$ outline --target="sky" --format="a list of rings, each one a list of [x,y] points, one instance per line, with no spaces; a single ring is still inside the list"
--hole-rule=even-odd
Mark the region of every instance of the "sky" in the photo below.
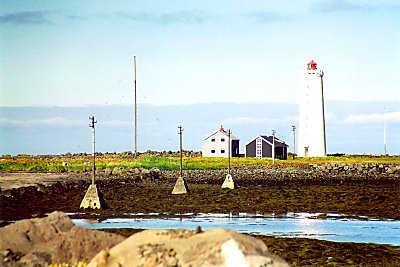
[[[400,3],[396,1],[305,0],[293,1],[225,1],[219,0],[185,1],[181,0],[159,1],[146,0],[138,1],[47,1],[43,0],[27,1],[0,1],[0,107],[42,106],[128,105],[133,103],[133,57],[136,56],[138,100],[139,104],[162,105],[186,105],[198,103],[233,102],[239,103],[255,101],[289,103],[297,103],[301,72],[312,58],[324,72],[324,92],[326,100],[381,101],[400,101]]]
[[[0,154],[90,152],[86,138],[88,133],[87,118],[92,115],[99,119],[99,148],[103,151],[126,151],[132,148],[133,123],[134,75],[133,59],[136,55],[139,138],[139,150],[168,150],[176,148],[176,125],[184,124],[188,149],[201,150],[203,137],[223,125],[236,133],[244,144],[258,134],[269,134],[273,128],[286,141],[291,139],[291,125],[297,125],[298,115],[297,108],[302,76],[308,62],[313,59],[324,72],[324,90],[328,153],[383,153],[383,121],[387,122],[387,141],[390,154],[400,154],[400,2],[396,0],[296,0],[267,1],[211,0],[194,1],[182,0],[100,1],[0,0]]]

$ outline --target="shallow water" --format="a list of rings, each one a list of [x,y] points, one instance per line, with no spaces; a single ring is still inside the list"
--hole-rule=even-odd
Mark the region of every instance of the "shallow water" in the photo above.
[[[95,229],[118,228],[155,229],[188,229],[193,230],[200,225],[203,230],[222,228],[234,230],[243,233],[266,235],[278,237],[293,237],[312,238],[329,241],[386,244],[400,246],[400,221],[390,220],[379,220],[371,218],[363,217],[352,218],[346,215],[334,214],[328,214],[322,218],[320,213],[298,213],[276,214],[256,214],[242,213],[214,214],[210,213],[198,214],[182,214],[176,215],[152,213],[154,214],[141,214],[127,214],[132,218],[112,218],[97,222],[90,222],[83,219],[73,219],[75,225]]]

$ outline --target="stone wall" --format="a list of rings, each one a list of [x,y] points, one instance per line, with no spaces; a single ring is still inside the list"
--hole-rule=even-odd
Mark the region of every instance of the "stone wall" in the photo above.
[[[357,164],[343,163],[328,163],[323,165],[311,165],[313,169],[321,171],[325,173],[336,174],[387,174],[393,176],[400,174],[400,165],[394,165],[396,164],[389,165],[374,163],[361,163]]]
[[[304,168],[286,167],[264,168],[256,166],[238,167],[232,169],[231,173],[235,182],[239,185],[303,185],[316,184],[323,185],[349,183],[357,183],[361,182],[381,184],[386,183],[400,182],[400,173],[399,166],[391,165],[383,165],[382,167],[369,165],[369,167],[364,166],[364,164],[349,166],[343,166],[327,165],[311,165]],[[226,168],[218,170],[184,170],[183,175],[185,180],[196,183],[219,184],[225,179],[227,172]],[[169,171],[163,170],[161,175],[162,179],[173,180],[179,176],[179,171]]]
[[[391,183],[395,182],[400,184],[400,165],[374,164],[369,163],[357,164],[328,163],[320,165],[312,164],[299,167],[289,167],[283,166],[265,167],[255,166],[235,167],[230,170],[236,185],[256,185],[261,186],[280,185],[330,185],[348,183],[369,183],[378,184]],[[108,181],[118,179],[126,180],[130,182],[167,182],[174,183],[179,176],[179,170],[161,170],[157,168],[153,168],[149,170],[142,168],[127,169],[119,167],[97,171],[97,180]],[[227,174],[227,169],[198,169],[194,170],[183,170],[183,178],[190,183],[207,184],[222,184]]]

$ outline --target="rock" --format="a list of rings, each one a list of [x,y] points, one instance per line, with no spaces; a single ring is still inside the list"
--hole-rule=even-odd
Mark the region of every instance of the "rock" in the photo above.
[[[143,168],[140,168],[141,174],[145,176],[150,175],[151,171],[147,169]]]
[[[141,171],[140,170],[139,168],[134,168],[132,171],[135,175],[139,175]]]
[[[155,168],[155,167],[151,169],[150,168],[150,173],[152,177],[152,178],[157,179],[161,178],[161,170],[159,168]]]
[[[107,168],[104,170],[104,174],[107,176],[110,176],[111,175],[113,170],[111,168]]]
[[[389,167],[388,167],[386,171],[387,174],[393,174],[396,170],[396,169]]]
[[[248,235],[240,234],[230,230],[221,229],[196,233],[196,231],[178,230],[147,230],[133,235],[124,241],[109,250],[103,250],[94,257],[88,265],[88,267],[136,266],[272,266],[289,266],[284,260],[268,252],[266,246],[262,241]]]
[[[112,175],[119,176],[123,176],[127,175],[127,170],[124,169],[119,167],[114,167],[112,171]]]
[[[46,266],[51,263],[67,263],[74,265],[81,261],[90,259],[100,251],[105,248],[114,246],[125,239],[121,236],[75,226],[71,220],[65,213],[59,212],[52,212],[47,218],[42,218],[22,220],[4,227],[0,228],[0,251],[3,251],[3,259],[8,261],[12,260],[27,266]]]

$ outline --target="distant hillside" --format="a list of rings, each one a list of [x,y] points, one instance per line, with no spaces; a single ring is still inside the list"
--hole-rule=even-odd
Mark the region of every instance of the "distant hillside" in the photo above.
[[[99,151],[117,152],[133,150],[133,106],[105,106],[65,107],[0,107],[0,154],[54,154],[70,152],[91,152],[91,135],[88,118],[94,115],[98,122],[96,126],[96,146]],[[181,124],[184,128],[183,142],[186,150],[201,150],[203,138],[223,125],[226,129],[230,128],[235,135],[241,139],[241,149],[251,139],[259,134],[271,134],[271,130],[275,129],[278,136],[289,144],[289,151],[292,151],[292,125],[297,125],[298,106],[294,104],[276,103],[257,103],[214,103],[179,106],[162,106],[138,105],[138,134],[139,150],[175,150],[179,149],[177,126]],[[383,153],[383,139],[384,109],[386,107],[387,137],[387,145],[389,154],[400,154],[400,102],[357,102],[327,101],[325,106],[328,153],[343,153],[370,154]]]

